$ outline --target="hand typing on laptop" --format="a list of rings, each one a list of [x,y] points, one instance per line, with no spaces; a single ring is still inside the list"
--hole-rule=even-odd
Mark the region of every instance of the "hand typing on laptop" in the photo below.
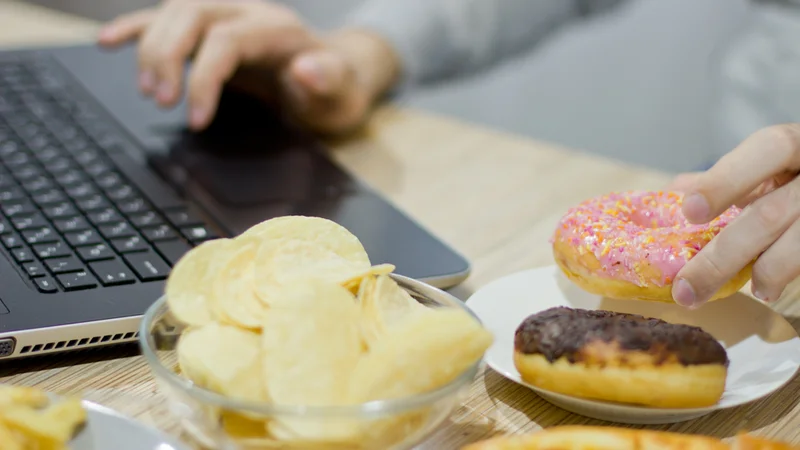
[[[313,130],[325,133],[343,133],[351,130],[364,120],[372,106],[388,91],[400,85],[437,80],[472,73],[499,63],[537,44],[560,26],[580,17],[608,10],[623,0],[543,0],[464,0],[456,2],[448,0],[373,0],[366,2],[351,15],[342,29],[327,35],[316,34],[285,6],[262,0],[167,0],[157,7],[122,16],[103,29],[100,35],[100,44],[111,46],[134,40],[139,40],[140,89],[163,106],[170,106],[186,91],[190,108],[190,123],[197,129],[204,128],[213,117],[222,85],[227,82],[279,105],[284,112]],[[182,76],[184,62],[192,56],[195,64],[184,87]]]
[[[279,105],[291,118],[318,132],[337,133],[348,131],[362,122],[371,106],[393,83],[397,72],[397,61],[391,49],[380,39],[366,32],[354,30],[343,30],[328,36],[321,36],[311,30],[290,10],[280,5],[262,1],[195,1],[169,0],[156,7],[121,16],[102,29],[98,40],[103,46],[115,46],[138,39],[139,89],[165,108],[174,105],[184,92],[188,99],[190,125],[196,129],[203,129],[213,118],[223,85],[227,83]],[[193,56],[193,66],[184,82],[184,63]]]

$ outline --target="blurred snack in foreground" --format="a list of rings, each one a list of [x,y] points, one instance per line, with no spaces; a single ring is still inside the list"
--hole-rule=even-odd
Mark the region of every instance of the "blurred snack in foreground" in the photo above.
[[[559,426],[524,435],[506,436],[497,437],[465,446],[460,450],[798,450],[800,447],[741,434],[735,437],[730,444],[719,439],[705,436],[646,430],[638,430],[614,427],[584,426]]]
[[[176,347],[180,374],[198,386],[230,398],[264,406],[314,408],[357,407],[368,402],[409,398],[445,387],[477,364],[494,339],[468,311],[455,307],[429,307],[418,302],[392,278],[393,264],[372,264],[363,246],[349,231],[330,220],[312,217],[286,216],[259,223],[236,238],[211,240],[191,250],[177,263],[166,283],[166,301],[174,318],[186,326]],[[253,448],[386,448],[422,430],[429,412],[421,406],[415,410],[366,420],[370,414],[318,417],[261,414],[221,409],[217,415],[222,428],[240,447]]]
[[[87,414],[79,399],[69,398],[52,402],[44,392],[36,388],[6,385],[0,385],[0,450],[67,450],[69,442],[86,420]]]

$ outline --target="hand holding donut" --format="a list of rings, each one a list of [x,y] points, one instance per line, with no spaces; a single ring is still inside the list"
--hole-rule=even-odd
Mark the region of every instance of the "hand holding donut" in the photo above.
[[[800,160],[800,123],[765,128],[753,134],[706,172],[686,174],[677,178],[671,188],[685,193],[682,210],[688,221],[699,224],[712,220],[732,205],[743,207],[742,213],[713,239],[679,271],[672,288],[672,296],[677,303],[689,307],[697,307],[707,301],[711,295],[755,259],[752,272],[752,294],[763,301],[772,301],[778,299],[788,283],[800,276]]]

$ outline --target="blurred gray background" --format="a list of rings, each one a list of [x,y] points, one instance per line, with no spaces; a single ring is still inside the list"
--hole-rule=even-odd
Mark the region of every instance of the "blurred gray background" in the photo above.
[[[748,0],[629,0],[624,6],[607,15],[569,25],[529,52],[493,70],[450,83],[407,92],[398,100],[404,104],[454,116],[538,139],[551,141],[581,150],[672,171],[690,170],[704,165],[726,150],[713,142],[710,124],[709,92],[716,82],[709,60],[714,49],[740,28],[748,13]],[[123,12],[154,4],[155,0],[29,0],[36,3],[103,20]],[[323,29],[336,26],[349,11],[365,0],[282,0],[297,9],[311,23]]]

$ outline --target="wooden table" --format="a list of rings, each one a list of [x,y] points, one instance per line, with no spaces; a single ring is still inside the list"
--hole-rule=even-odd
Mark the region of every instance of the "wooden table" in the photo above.
[[[553,145],[519,138],[430,115],[387,107],[379,112],[362,136],[333,146],[335,158],[469,258],[474,264],[473,276],[452,292],[463,299],[491,280],[522,269],[553,263],[547,240],[559,216],[573,203],[607,191],[629,189],[658,189],[670,180],[670,175],[598,158]],[[175,434],[178,430],[167,412],[146,365],[133,346],[0,364],[0,382],[36,385],[58,393],[78,393]],[[422,448],[447,450],[497,434],[527,432],[559,424],[604,424],[566,412],[545,402],[529,390],[508,381],[489,369],[479,375],[466,402]],[[742,429],[800,444],[800,378],[796,378],[782,390],[756,403],[711,414],[689,422],[652,428],[713,435],[726,439]],[[93,39],[96,23],[43,9],[0,0],[0,45],[71,43]],[[785,314],[795,327],[800,327],[799,289],[795,286],[775,308]]]

